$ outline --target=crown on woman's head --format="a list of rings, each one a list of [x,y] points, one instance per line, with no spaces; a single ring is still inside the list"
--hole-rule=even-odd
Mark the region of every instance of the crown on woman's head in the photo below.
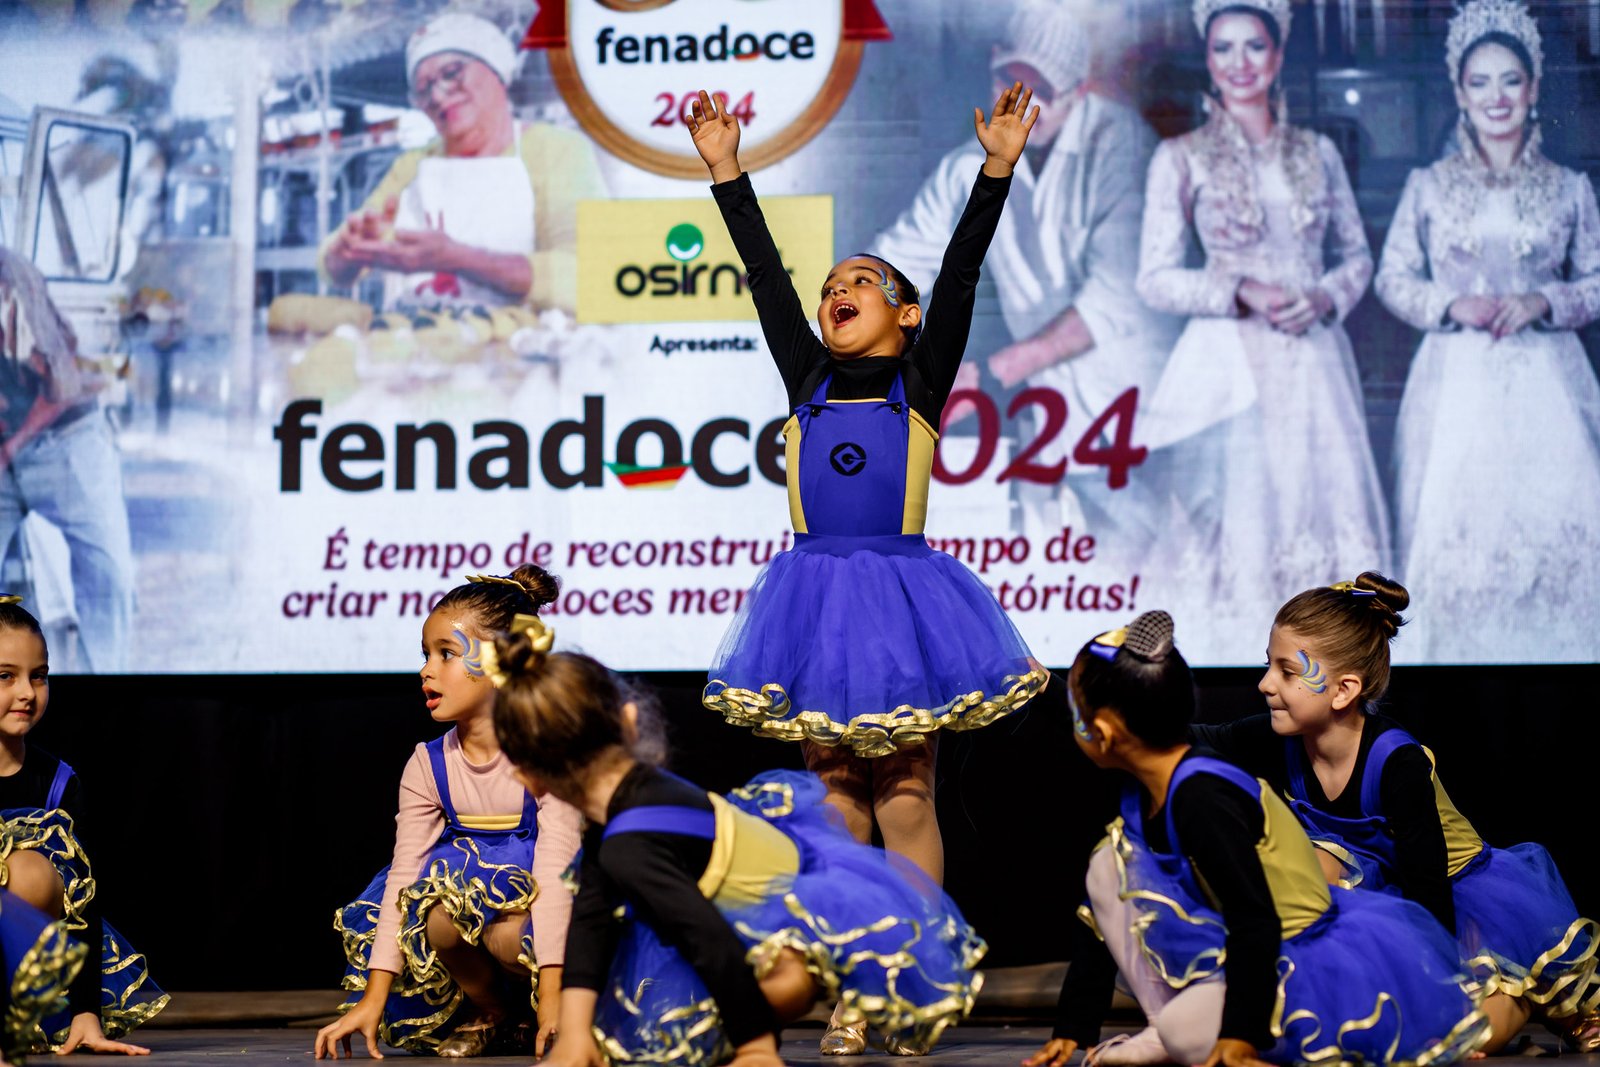
[[[1196,27],[1203,38],[1206,34],[1208,25],[1212,17],[1225,9],[1243,7],[1259,10],[1269,16],[1278,26],[1280,43],[1288,39],[1292,15],[1290,0],[1194,0],[1193,13]]]
[[[1459,86],[1462,62],[1468,50],[1485,35],[1496,32],[1506,34],[1523,45],[1532,61],[1532,77],[1537,81],[1542,75],[1542,39],[1536,23],[1520,0],[1469,0],[1449,22],[1446,46],[1446,60],[1452,84]]]

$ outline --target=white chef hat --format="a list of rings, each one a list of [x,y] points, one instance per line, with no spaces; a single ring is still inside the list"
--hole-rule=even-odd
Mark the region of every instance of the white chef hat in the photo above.
[[[515,47],[505,33],[487,19],[462,12],[446,12],[429,21],[411,35],[407,43],[405,57],[408,82],[414,84],[417,67],[427,58],[445,52],[461,53],[481,61],[497,74],[503,83],[509,84],[514,74],[517,56]]]
[[[1008,64],[1023,63],[1039,71],[1055,94],[1068,93],[1088,76],[1090,64],[1088,34],[1082,12],[1062,0],[1024,0],[1014,10],[990,67],[997,72]]]

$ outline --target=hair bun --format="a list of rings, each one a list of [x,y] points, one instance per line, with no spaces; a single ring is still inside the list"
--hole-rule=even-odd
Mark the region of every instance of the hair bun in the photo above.
[[[548,661],[550,653],[537,644],[534,635],[526,631],[514,631],[497,637],[494,643],[499,673],[508,680],[535,676],[540,673]]]
[[[560,584],[559,579],[543,568],[531,563],[526,563],[516,568],[507,578],[521,587],[527,594],[538,610],[557,600]]]
[[[1173,619],[1168,612],[1157,610],[1141,614],[1127,628],[1123,648],[1138,658],[1150,662],[1162,661],[1173,651],[1175,631]]]
[[[1369,599],[1373,610],[1378,613],[1387,637],[1394,637],[1405,621],[1399,613],[1408,607],[1410,602],[1409,594],[1404,586],[1376,571],[1365,571],[1356,578],[1352,584],[1354,588],[1372,594]]]

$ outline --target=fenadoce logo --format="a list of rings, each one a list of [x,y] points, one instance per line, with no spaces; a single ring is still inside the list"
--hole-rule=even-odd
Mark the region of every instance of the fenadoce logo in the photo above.
[[[581,202],[578,211],[578,320],[583,323],[748,321],[757,317],[748,293],[744,268],[713,199],[686,200],[622,200]],[[832,262],[832,198],[825,196],[764,198],[762,207],[790,278],[812,281],[825,277]]]
[[[837,111],[854,82],[867,41],[890,41],[892,34],[871,0],[594,0],[542,0],[522,45],[548,50],[554,80],[575,117],[594,140],[618,156],[655,173],[682,178],[703,178],[705,170],[682,128],[683,117],[700,87],[708,90],[742,122],[741,162],[752,171],[786,157],[815,135]]]

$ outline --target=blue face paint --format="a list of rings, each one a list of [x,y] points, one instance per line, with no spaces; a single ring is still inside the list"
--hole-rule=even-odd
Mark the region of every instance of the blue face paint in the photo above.
[[[455,628],[451,634],[461,643],[463,665],[467,675],[474,677],[483,677],[485,673],[482,661],[482,642],[478,639],[467,634],[461,628]]]
[[[1309,691],[1316,694],[1323,694],[1328,689],[1328,678],[1325,670],[1319,662],[1311,658],[1305,650],[1298,650],[1297,655],[1300,662],[1300,675],[1302,682]]]
[[[891,307],[899,308],[900,304],[895,283],[890,278],[886,270],[879,266],[878,271],[883,282],[878,286],[884,294],[887,301]]]

